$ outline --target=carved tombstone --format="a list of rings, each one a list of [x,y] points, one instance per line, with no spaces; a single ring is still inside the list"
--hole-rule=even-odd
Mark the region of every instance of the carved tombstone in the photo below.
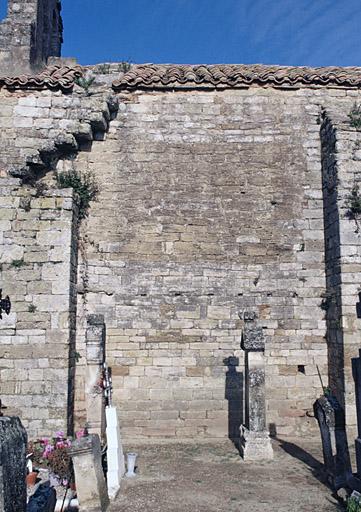
[[[92,434],[77,440],[73,443],[70,451],[73,461],[75,480],[80,512],[105,512],[109,504],[109,500],[102,465],[102,459],[100,441],[98,435]]]
[[[0,417],[0,510],[4,512],[25,512],[26,508],[26,457],[27,435],[18,417]]]
[[[345,416],[344,411],[334,396],[321,396],[314,404],[314,413],[319,425],[321,436],[323,452],[325,477],[329,484],[336,490],[346,487],[350,484],[352,473],[345,426]]]
[[[269,435],[269,433],[266,428],[265,377],[265,368],[264,353],[265,343],[262,328],[256,325],[254,316],[250,315],[244,315],[245,325],[242,342],[242,348],[246,351],[245,364],[245,422],[241,427],[241,452],[244,460],[265,460],[273,458],[273,451]]]
[[[89,433],[98,434],[101,440],[105,435],[105,400],[103,386],[103,367],[105,359],[105,330],[104,317],[101,315],[89,315],[87,319],[86,342],[86,375],[85,390],[86,406],[87,424]]]

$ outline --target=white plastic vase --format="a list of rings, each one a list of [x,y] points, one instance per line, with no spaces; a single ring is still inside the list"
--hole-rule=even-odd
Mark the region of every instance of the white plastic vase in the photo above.
[[[135,477],[136,475],[134,471],[136,458],[137,458],[137,454],[135,453],[127,453],[127,471],[126,476],[129,477]]]

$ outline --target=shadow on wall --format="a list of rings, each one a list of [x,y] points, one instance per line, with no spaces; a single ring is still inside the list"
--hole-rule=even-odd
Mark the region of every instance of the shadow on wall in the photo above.
[[[244,398],[243,387],[244,378],[242,372],[238,372],[237,368],[239,364],[239,358],[232,356],[224,359],[224,365],[228,367],[228,371],[226,372],[225,391],[225,397],[228,402],[228,437],[235,445],[239,450],[240,438],[240,426],[243,422],[243,402]]]
[[[340,220],[338,183],[338,171],[336,159],[336,141],[335,130],[330,121],[326,116],[321,127],[322,165],[322,175],[324,218],[325,244],[326,293],[321,306],[325,311],[326,325],[326,335],[328,350],[328,368],[329,386],[343,408],[345,407],[344,349],[344,341],[341,321],[342,315],[342,291],[340,241]],[[326,371],[321,369],[321,374]]]

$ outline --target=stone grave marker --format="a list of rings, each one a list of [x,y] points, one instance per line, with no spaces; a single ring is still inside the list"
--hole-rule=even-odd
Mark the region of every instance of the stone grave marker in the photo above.
[[[345,423],[345,415],[343,409],[335,397],[329,395],[321,396],[314,404],[314,413],[319,425],[321,436],[323,452],[325,477],[329,484],[336,490],[349,486],[352,478],[352,471],[349,453]]]
[[[257,326],[253,315],[248,315],[244,314],[245,325],[242,342],[242,348],[246,351],[245,366],[245,422],[241,427],[241,453],[245,461],[265,460],[273,458],[273,451],[269,434],[266,428],[265,397],[265,366],[264,355],[265,343],[262,327]]]
[[[18,417],[12,417],[0,416],[0,510],[3,512],[25,512],[26,508],[26,458],[27,434]]]
[[[109,504],[109,499],[104,475],[102,465],[102,460],[100,440],[98,434],[91,434],[75,441],[72,445],[70,452],[73,461],[75,480],[80,512],[105,512]]]
[[[103,315],[89,315],[87,318],[86,341],[86,371],[85,390],[87,423],[89,433],[98,434],[101,439],[104,439],[105,433],[105,400],[103,386],[103,367],[105,360],[105,325]]]

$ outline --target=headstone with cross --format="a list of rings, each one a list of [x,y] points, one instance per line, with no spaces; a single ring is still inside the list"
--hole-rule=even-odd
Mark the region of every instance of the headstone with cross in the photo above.
[[[243,332],[242,343],[242,347],[245,352],[245,413],[244,424],[240,426],[241,440],[240,450],[244,460],[251,461],[273,459],[273,451],[268,431],[266,427],[265,377],[265,359],[264,355],[265,347],[265,339],[262,326],[257,325],[257,315],[253,312],[245,312],[243,316],[245,324]]]

